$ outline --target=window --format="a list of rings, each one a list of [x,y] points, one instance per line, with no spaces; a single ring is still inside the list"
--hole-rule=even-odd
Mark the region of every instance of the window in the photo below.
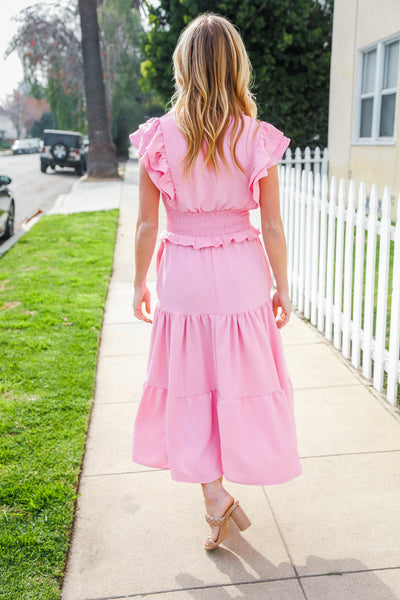
[[[356,132],[356,139],[361,142],[365,141],[374,142],[385,142],[392,141],[394,134],[396,98],[399,64],[399,39],[393,39],[382,41],[367,49],[360,52],[359,95],[357,105]]]

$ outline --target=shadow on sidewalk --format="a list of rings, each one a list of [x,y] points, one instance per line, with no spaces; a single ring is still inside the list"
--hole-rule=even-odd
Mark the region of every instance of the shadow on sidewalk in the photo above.
[[[273,575],[274,565],[242,537],[236,528],[232,527],[224,546],[206,554],[219,571],[228,577],[232,583],[211,585],[188,573],[179,573],[175,578],[180,587],[195,600],[207,600],[212,587],[214,600],[264,600],[275,598],[275,594],[270,596],[267,591],[269,586],[284,585],[286,583],[300,581],[306,597],[312,600],[361,600],[399,600],[399,596],[393,592],[380,577],[380,573],[394,572],[399,567],[371,570],[361,561],[355,558],[347,558],[332,560],[327,560],[317,556],[309,555],[306,562],[307,574],[285,578],[281,577],[282,567],[289,565],[282,563],[276,567],[277,576],[275,580]],[[273,573],[269,579],[259,579],[254,573],[261,574],[267,571]],[[304,564],[300,571],[304,574]],[[298,596],[290,595],[293,599]],[[246,569],[245,564],[250,568]],[[298,573],[298,568],[294,566]]]

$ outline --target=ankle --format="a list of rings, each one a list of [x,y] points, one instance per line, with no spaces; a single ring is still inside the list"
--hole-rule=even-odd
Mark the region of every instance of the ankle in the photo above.
[[[222,509],[222,515],[227,508],[231,505],[233,501],[233,497],[221,486],[219,489],[203,490],[206,508],[208,513],[220,512]]]
[[[216,500],[225,494],[226,490],[224,489],[220,480],[215,481],[203,484],[202,485],[203,494],[206,501],[207,500],[212,501]]]

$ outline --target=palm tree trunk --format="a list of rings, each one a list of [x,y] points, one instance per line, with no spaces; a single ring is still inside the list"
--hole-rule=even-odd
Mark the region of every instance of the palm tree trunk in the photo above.
[[[99,33],[97,14],[97,0],[79,0],[79,8],[81,24],[84,77],[89,137],[88,175],[97,178],[118,178],[118,166],[114,144],[112,142],[109,122],[107,116],[105,92],[100,54]]]

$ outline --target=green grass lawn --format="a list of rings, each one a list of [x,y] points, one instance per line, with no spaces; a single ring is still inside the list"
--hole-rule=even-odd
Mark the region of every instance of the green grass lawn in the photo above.
[[[0,570],[0,596],[2,600],[55,599],[60,597],[60,589],[72,525],[74,505],[87,426],[92,402],[97,354],[104,304],[111,270],[118,215],[118,210],[85,214],[45,216],[0,259]]]

